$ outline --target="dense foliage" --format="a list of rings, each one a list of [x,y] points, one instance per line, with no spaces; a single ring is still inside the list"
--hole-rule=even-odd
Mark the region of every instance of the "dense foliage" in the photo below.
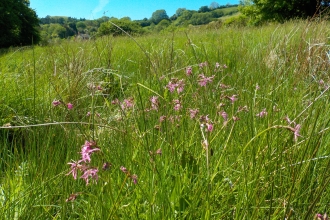
[[[319,1],[313,0],[293,0],[289,1],[285,0],[242,0],[241,3],[242,7],[240,9],[242,13],[251,17],[256,22],[258,22],[266,20],[270,20],[284,22],[285,20],[299,18],[311,18],[320,14],[325,12],[323,11],[329,7],[330,0],[323,0]]]
[[[198,11],[192,10],[188,10],[185,8],[179,8],[173,16],[169,17],[164,9],[154,11],[150,18],[145,18],[141,20],[132,20],[128,17],[118,18],[104,16],[95,20],[87,20],[83,18],[77,19],[78,18],[55,16],[47,16],[44,18],[40,18],[42,42],[43,44],[47,44],[48,42],[53,40],[74,37],[81,35],[87,35],[91,37],[110,35],[122,35],[123,33],[115,26],[110,22],[114,23],[122,29],[131,34],[138,34],[154,32],[158,32],[164,30],[172,30],[182,26],[207,24],[213,21],[217,21],[220,17],[231,15],[238,12],[237,5],[231,5],[229,4],[221,6],[214,1],[210,6],[202,6]]]
[[[38,29],[39,21],[35,12],[35,11],[29,8],[29,0],[0,0],[0,28],[1,32],[0,37],[0,48],[4,47],[35,44],[39,42],[40,38]]]

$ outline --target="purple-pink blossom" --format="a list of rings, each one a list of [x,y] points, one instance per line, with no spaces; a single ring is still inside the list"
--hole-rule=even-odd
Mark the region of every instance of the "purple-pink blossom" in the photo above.
[[[162,149],[160,148],[156,150],[156,154],[161,155],[162,155]]]
[[[121,108],[124,109],[128,109],[133,107],[134,105],[134,99],[131,97],[127,99],[124,99],[121,105]]]
[[[74,161],[67,164],[71,165],[71,169],[69,173],[65,174],[68,175],[72,174],[73,177],[76,181],[77,177],[77,173],[79,169],[80,171],[82,167],[82,165],[80,165],[80,161],[76,162]]]
[[[134,184],[137,184],[138,178],[139,177],[135,174],[134,173],[131,177],[131,179],[132,179]]]
[[[156,110],[157,112],[159,105],[158,96],[153,96],[150,98],[151,104],[151,108],[152,110]]]
[[[190,66],[186,68],[186,74],[187,76],[191,76],[192,74],[192,66],[191,68]]]
[[[229,120],[228,119],[228,114],[224,111],[223,111],[220,113],[222,117],[224,120],[225,121]]]
[[[174,92],[175,88],[176,88],[177,84],[172,82],[171,80],[166,87],[171,93]]]
[[[72,103],[68,103],[67,106],[67,107],[69,110],[73,109],[73,104]]]
[[[52,103],[53,106],[55,107],[61,104],[61,101],[57,100],[54,100]]]
[[[177,92],[179,95],[182,91],[183,93],[184,87],[185,85],[183,80],[179,80],[177,84]]]
[[[102,170],[107,170],[111,168],[112,164],[108,162],[105,162],[102,166]]]
[[[166,117],[167,116],[160,116],[159,121],[160,123],[164,121],[165,121]]]
[[[261,118],[267,116],[268,112],[267,114],[266,108],[264,109],[260,112],[261,113],[256,114],[256,116]]]
[[[175,111],[179,111],[182,107],[180,100],[176,99],[174,100],[173,101],[174,105],[174,109]]]
[[[194,119],[198,113],[199,111],[199,109],[189,109],[190,117],[192,119]]]
[[[237,99],[237,95],[232,95],[231,97],[227,96],[227,98],[231,101],[232,105],[236,100],[237,102],[238,97]]]
[[[201,74],[197,77],[199,77],[198,84],[201,86],[206,86],[207,84],[212,82],[215,76],[214,75],[210,77],[207,77],[203,74]]]
[[[90,157],[93,152],[101,150],[98,148],[93,148],[91,147],[96,146],[96,143],[94,142],[85,141],[85,143],[82,147],[81,152],[82,157],[82,161],[86,162],[90,162],[91,160],[91,158]]]
[[[127,173],[128,173],[128,171],[126,167],[122,166],[121,165],[120,169],[122,172]]]
[[[206,123],[207,129],[208,132],[212,132],[213,130],[213,124],[209,123]]]
[[[183,92],[185,84],[184,85],[184,81],[183,79],[179,80],[175,78],[173,78],[168,84],[167,86],[166,84],[166,87],[171,93],[175,91],[176,90],[179,95],[182,91]]]
[[[208,65],[207,61],[200,63],[199,66],[201,68],[206,67]]]
[[[80,178],[84,179],[86,181],[86,185],[90,184],[89,183],[89,178],[90,176],[92,180],[93,178],[96,182],[98,179],[98,169],[94,168],[90,168],[92,169],[86,169],[83,174]]]

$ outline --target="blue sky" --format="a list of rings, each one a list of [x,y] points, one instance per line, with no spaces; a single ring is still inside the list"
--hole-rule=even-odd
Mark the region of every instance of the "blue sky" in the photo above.
[[[197,10],[202,6],[209,6],[214,0],[181,0],[177,1],[165,0],[114,0],[30,0],[30,7],[37,12],[38,17],[44,17],[48,15],[55,16],[68,16],[77,18],[96,19],[101,17],[104,15],[110,17],[122,18],[123,17],[128,16],[133,20],[137,20],[145,18],[150,18],[153,12],[160,9],[166,10],[168,16],[172,16],[178,8],[185,8],[191,10]],[[239,0],[215,0],[220,5],[226,5],[227,3],[234,4],[238,4]]]

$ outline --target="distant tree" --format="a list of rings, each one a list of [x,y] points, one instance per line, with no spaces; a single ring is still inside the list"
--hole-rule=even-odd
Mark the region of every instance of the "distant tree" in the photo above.
[[[176,11],[176,13],[177,17],[181,16],[183,12],[187,10],[186,8],[178,8]]]
[[[55,26],[53,30],[52,37],[53,38],[63,38],[67,37],[66,34],[66,29],[62,26],[59,24],[51,24]]]
[[[168,18],[172,21],[173,21],[177,19],[179,17],[175,14],[170,17]]]
[[[48,15],[44,18],[40,18],[40,24],[50,24],[51,22],[51,16]]]
[[[206,13],[197,13],[193,14],[190,20],[190,23],[194,25],[199,25],[206,24],[212,21],[212,16],[210,12]]]
[[[126,17],[122,17],[120,20],[132,21],[131,20],[131,18],[127,16]]]
[[[39,24],[39,20],[37,16],[35,11],[29,8],[29,0],[0,0],[0,28],[1,32],[0,37],[0,47],[6,47],[20,45],[29,45],[33,43],[37,43],[40,41]]]
[[[76,27],[78,31],[78,32],[83,33],[84,33],[84,29],[85,30],[87,26],[86,26],[85,22],[81,21],[79,21],[76,23]]]
[[[103,16],[100,18],[96,20],[100,23],[100,24],[109,20],[111,19],[107,16]]]
[[[164,19],[158,23],[155,28],[156,31],[160,31],[166,28],[171,25],[171,22],[168,20],[166,19]]]
[[[222,9],[214,9],[216,10],[212,10],[211,13],[213,18],[218,18],[224,16],[224,13]]]
[[[142,27],[146,27],[151,25],[152,22],[147,18],[142,19],[144,20],[139,20],[135,21],[138,22]]]
[[[259,21],[268,20],[274,20],[282,22],[289,19],[296,18],[305,18],[312,17],[317,14],[322,10],[330,5],[330,0],[319,0],[321,1],[313,0],[289,0],[291,1],[283,0],[242,0],[241,2],[240,11],[251,18]]]
[[[169,19],[169,18],[165,10],[161,9],[162,10],[157,10],[154,12],[153,13],[151,19],[150,18],[151,22],[152,22],[156,24],[158,24],[161,20],[165,19]]]
[[[186,10],[184,11],[183,11],[180,17],[179,16],[177,20],[176,20],[174,24],[177,25],[181,25],[185,26],[189,24],[190,24],[190,20],[193,15],[193,14],[197,14],[197,12],[195,11],[190,10]]]
[[[201,8],[197,11],[200,13],[209,12],[210,10],[211,9],[207,6],[204,6],[200,7]]]
[[[132,21],[122,20],[114,19],[109,20],[113,23],[108,22],[105,22],[101,24],[97,32],[97,36],[110,35],[110,34],[114,36],[123,35],[125,35],[126,34],[122,31],[123,30],[128,33],[131,34],[139,34],[143,32],[142,28],[139,24],[138,22]],[[112,24],[112,23],[116,24],[118,26],[118,27]],[[119,29],[119,26],[122,30]]]
[[[220,5],[216,2],[212,2],[209,7],[211,10],[214,10],[220,7]]]

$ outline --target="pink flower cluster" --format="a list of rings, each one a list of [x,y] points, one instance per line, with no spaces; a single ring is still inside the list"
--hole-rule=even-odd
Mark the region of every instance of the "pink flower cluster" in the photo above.
[[[131,96],[130,98],[126,99],[125,98],[121,104],[121,107],[124,111],[124,109],[128,109],[133,108],[134,104],[134,100]]]
[[[153,96],[150,98],[151,106],[151,110],[155,110],[158,111],[159,105],[158,96]]]
[[[175,91],[176,90],[179,95],[182,91],[183,92],[185,84],[183,79],[179,80],[175,78],[172,78],[171,80],[166,87],[171,93]]]
[[[58,100],[54,100],[52,103],[52,104],[54,107],[58,106],[62,104],[62,102]],[[69,110],[73,109],[73,104],[69,102],[68,104],[67,102],[67,107]]]
[[[77,179],[78,171],[80,171],[83,173],[80,178],[84,179],[87,185],[89,184],[89,180],[92,179],[96,181],[98,180],[98,169],[96,168],[89,167],[88,164],[91,160],[91,154],[97,151],[100,151],[100,149],[96,147],[96,143],[94,141],[88,142],[90,141],[85,141],[85,143],[82,147],[81,152],[81,160],[68,163],[70,166],[71,164],[71,169],[69,173],[67,175],[73,174],[72,175],[75,180]]]
[[[201,74],[197,77],[199,77],[198,84],[203,87],[205,87],[207,84],[212,82],[215,76],[214,75],[210,77],[206,77],[204,74]]]

